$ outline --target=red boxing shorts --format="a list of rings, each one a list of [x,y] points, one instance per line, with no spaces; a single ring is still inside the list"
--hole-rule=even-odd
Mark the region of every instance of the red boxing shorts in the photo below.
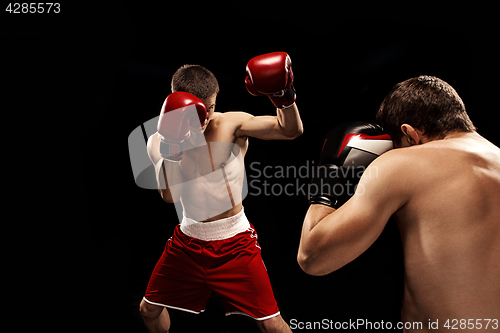
[[[216,221],[201,223],[185,217],[180,225],[176,226],[173,236],[168,240],[164,251],[151,276],[144,298],[148,303],[198,314],[204,310],[212,292],[218,294],[223,300],[226,310],[226,315],[235,314],[245,314],[257,320],[265,320],[280,314],[272,289],[268,275],[261,256],[261,249],[257,241],[257,233],[248,221],[242,209],[237,215]]]

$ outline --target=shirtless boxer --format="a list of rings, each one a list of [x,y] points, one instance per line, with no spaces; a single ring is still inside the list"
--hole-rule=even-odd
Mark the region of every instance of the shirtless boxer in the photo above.
[[[422,322],[421,331],[437,332],[452,329],[485,331],[499,329],[500,303],[500,149],[479,135],[466,113],[462,100],[450,85],[436,77],[420,76],[397,84],[383,101],[377,114],[377,121],[393,139],[395,148],[375,159],[366,169],[353,196],[344,200],[329,193],[311,196],[309,209],[304,220],[298,255],[298,263],[307,274],[324,275],[339,269],[363,253],[379,236],[391,215],[395,217],[401,234],[404,254],[404,294],[401,321],[411,323]],[[429,322],[438,322],[438,326],[429,328]],[[337,142],[337,150],[347,146]]]
[[[243,158],[248,148],[248,136],[266,140],[290,140],[300,135],[304,131],[296,104],[290,57],[282,51],[254,57],[247,65],[246,86],[251,95],[267,95],[276,107],[277,116],[255,116],[242,112],[214,112],[219,85],[213,74],[202,66],[192,65],[182,66],[172,77],[172,94],[168,96],[163,106],[158,125],[158,131],[148,139],[148,153],[155,167],[159,191],[164,201],[178,205],[182,222],[177,226],[153,272],[144,297],[140,305],[140,312],[150,332],[169,332],[170,320],[166,307],[197,313],[203,311],[212,291],[217,293],[225,303],[227,314],[239,313],[252,317],[263,332],[292,332],[279,312],[265,267],[262,260],[256,232],[245,216],[241,201],[244,171]]]

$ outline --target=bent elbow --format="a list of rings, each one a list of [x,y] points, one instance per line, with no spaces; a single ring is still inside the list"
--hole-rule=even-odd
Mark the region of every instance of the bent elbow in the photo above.
[[[162,197],[163,200],[167,203],[174,203],[173,199],[171,198],[166,197]]]
[[[310,263],[307,256],[300,251],[299,252],[297,256],[297,261],[300,267],[305,273],[310,275]]]
[[[170,191],[164,190],[160,190],[159,188],[159,192],[160,194],[162,199],[167,203],[175,203],[174,199],[173,198],[169,192]]]
[[[302,126],[298,128],[295,134],[294,139],[300,136],[304,133],[304,130]]]
[[[302,251],[299,250],[299,252],[297,256],[297,261],[302,270],[307,274],[313,276],[322,276],[328,274],[328,272],[325,272],[321,270],[316,261],[312,256],[307,254]]]
[[[303,131],[303,127],[300,127],[295,130],[295,131],[287,133],[284,133],[285,136],[287,140],[291,140],[295,139],[303,134],[304,130]]]

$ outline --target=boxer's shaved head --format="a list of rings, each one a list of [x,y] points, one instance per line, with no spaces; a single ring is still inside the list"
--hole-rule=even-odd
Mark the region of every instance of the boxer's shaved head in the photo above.
[[[218,82],[212,72],[200,65],[191,65],[187,64],[180,67],[174,74],[172,78],[171,87],[172,92],[182,91],[190,93],[202,100],[206,100],[219,92],[219,87]]]
[[[419,76],[396,84],[381,104],[376,116],[378,122],[387,132],[395,142],[399,142],[403,136],[401,125],[408,124],[417,129],[423,131],[425,135],[432,139],[439,139],[453,132],[470,132],[475,131],[475,127],[468,116],[463,102],[453,87],[446,82],[436,77],[430,76]]]

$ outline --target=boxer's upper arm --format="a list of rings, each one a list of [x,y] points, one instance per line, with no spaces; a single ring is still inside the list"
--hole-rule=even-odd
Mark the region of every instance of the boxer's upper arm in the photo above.
[[[251,116],[243,121],[235,133],[237,137],[242,137],[244,136],[253,137],[265,140],[273,140],[284,139],[288,138],[282,134],[276,116]]]
[[[246,136],[253,137],[265,140],[288,140],[293,139],[302,134],[303,130],[302,125],[296,104],[285,110],[277,109],[278,116],[254,116],[250,114],[242,112],[238,112],[240,122],[235,133],[236,137],[242,137]]]
[[[340,268],[356,258],[372,245],[381,233],[390,217],[407,201],[407,195],[405,188],[405,182],[401,175],[401,166],[394,162],[394,154],[389,152],[376,159],[365,171],[353,196],[342,206],[337,210],[325,216],[316,224],[312,228],[301,241],[302,253],[298,253],[303,258],[301,265],[308,274],[315,275],[324,275]]]

